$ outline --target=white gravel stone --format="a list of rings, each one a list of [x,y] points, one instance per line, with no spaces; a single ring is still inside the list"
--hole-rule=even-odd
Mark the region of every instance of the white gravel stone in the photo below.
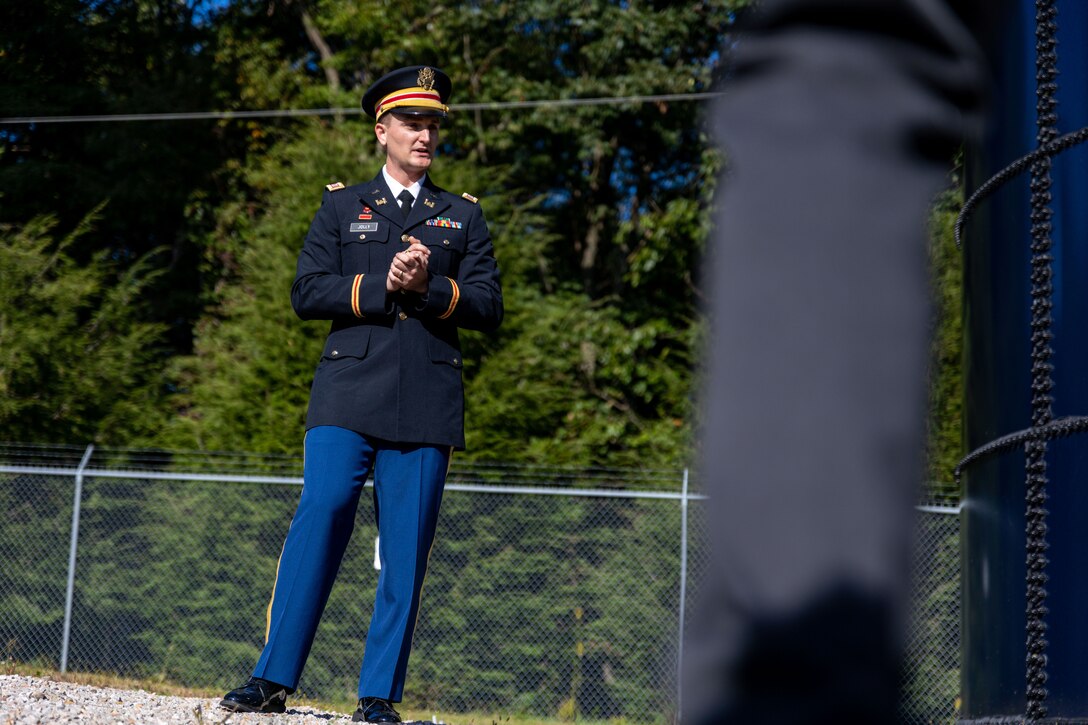
[[[117,724],[156,725],[192,724],[201,725],[326,725],[351,722],[350,715],[322,711],[308,707],[289,707],[286,713],[277,715],[232,713],[218,707],[219,697],[207,698],[168,696],[154,694],[141,690],[119,690],[18,675],[0,675],[0,725],[52,725],[56,723],[70,723],[84,725],[113,725]]]

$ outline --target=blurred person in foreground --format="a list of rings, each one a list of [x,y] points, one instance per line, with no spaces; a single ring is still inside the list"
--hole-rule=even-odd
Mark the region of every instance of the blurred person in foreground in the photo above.
[[[953,154],[964,136],[978,132],[984,68],[966,21],[970,9],[935,0],[764,0],[742,23],[733,54],[733,69],[713,114],[714,129],[729,164],[720,188],[706,282],[711,288],[709,357],[702,402],[705,413],[700,465],[708,499],[710,561],[685,656],[683,722],[695,724],[894,723],[897,719],[912,507],[921,481],[929,322],[926,227],[929,205],[947,180]]]
[[[306,424],[303,492],[282,551],[268,613],[266,642],[249,682],[223,697],[222,708],[243,712],[284,712],[286,697],[295,690],[351,533],[362,488],[372,472],[381,569],[361,666],[354,721],[377,723],[402,722],[392,703],[401,701],[423,584],[452,450],[464,447],[462,366],[458,328],[493,331],[504,314],[498,271],[488,230],[475,196],[451,194],[435,185],[429,175],[451,91],[451,80],[437,68],[414,66],[395,70],[375,82],[361,99],[365,112],[375,119],[374,132],[387,157],[384,166],[372,180],[355,186],[329,183],[299,256],[291,301],[300,318],[331,320],[331,328],[315,372]]]

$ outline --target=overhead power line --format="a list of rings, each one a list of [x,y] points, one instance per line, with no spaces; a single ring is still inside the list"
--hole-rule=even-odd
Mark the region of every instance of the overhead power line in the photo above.
[[[290,117],[356,115],[364,113],[360,107],[351,108],[277,109],[254,111],[221,111],[90,115],[5,117],[0,118],[0,124],[87,123],[198,120],[231,120]],[[680,101],[698,101],[720,96],[721,92],[694,93],[561,99],[454,104],[450,106],[451,111],[501,110],[549,107],[595,106]]]

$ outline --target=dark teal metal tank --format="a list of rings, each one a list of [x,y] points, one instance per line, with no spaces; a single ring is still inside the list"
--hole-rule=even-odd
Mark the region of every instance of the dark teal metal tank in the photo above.
[[[1022,446],[975,461],[964,469],[962,614],[963,620],[962,721],[982,723],[1024,715],[1026,706],[1025,457]],[[965,447],[970,452],[1004,435],[1031,428],[1031,254],[1029,173],[1024,173],[983,201],[967,222],[964,246],[965,288]],[[1047,454],[1048,534],[1046,717],[1088,724],[1088,432],[1049,441]],[[1053,418],[1088,415],[1088,146],[1082,145],[1057,155],[1051,163],[1053,308],[1052,312]],[[989,27],[982,33],[994,78],[989,127],[982,144],[968,153],[967,188],[970,192],[1003,167],[1036,147],[1035,92],[1035,4],[1029,0],[1006,0],[987,7]],[[1088,1],[1058,1],[1058,134],[1066,134],[1088,125]]]

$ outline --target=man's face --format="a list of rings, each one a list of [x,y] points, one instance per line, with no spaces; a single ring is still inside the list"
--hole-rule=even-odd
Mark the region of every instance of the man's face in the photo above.
[[[431,116],[400,116],[391,112],[384,115],[375,126],[375,132],[379,141],[386,149],[388,165],[396,167],[412,176],[420,175],[428,169],[431,164],[439,140],[440,118]]]

